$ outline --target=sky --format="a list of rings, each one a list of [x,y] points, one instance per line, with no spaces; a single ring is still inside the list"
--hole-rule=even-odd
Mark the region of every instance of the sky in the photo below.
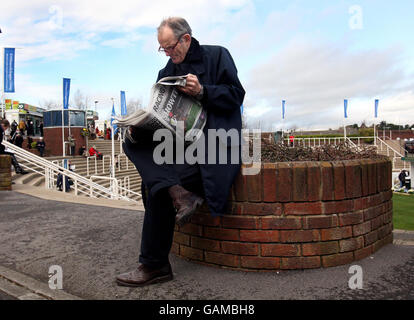
[[[126,101],[140,99],[144,107],[148,104],[150,90],[157,77],[158,72],[168,62],[168,57],[159,53],[156,29],[162,19],[171,16],[183,16],[193,29],[193,36],[203,44],[221,45],[229,49],[237,66],[239,78],[246,92],[244,103],[244,115],[249,127],[267,130],[310,130],[334,128],[364,121],[369,124],[385,121],[400,124],[414,123],[414,18],[414,0],[385,0],[300,0],[296,1],[232,0],[154,1],[140,0],[96,1],[4,0],[0,14],[0,47],[16,47],[15,93],[7,93],[5,97],[41,107],[48,100],[62,105],[62,78],[71,78],[70,106],[74,106],[74,93],[78,90],[90,98],[90,109],[94,109],[94,101],[98,101],[97,110],[101,119],[109,119],[114,97],[116,111],[120,112],[120,90],[126,91]],[[374,99],[379,99],[379,116],[374,118]],[[281,100],[286,100],[286,115],[282,120]],[[344,119],[344,99],[348,99],[348,118]]]

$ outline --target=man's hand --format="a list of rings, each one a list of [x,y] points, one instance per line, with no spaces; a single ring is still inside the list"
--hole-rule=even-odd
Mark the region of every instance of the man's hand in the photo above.
[[[190,74],[188,74],[186,80],[186,85],[187,86],[183,87],[178,86],[177,88],[181,91],[191,96],[195,96],[199,94],[201,90],[201,85],[196,75]]]

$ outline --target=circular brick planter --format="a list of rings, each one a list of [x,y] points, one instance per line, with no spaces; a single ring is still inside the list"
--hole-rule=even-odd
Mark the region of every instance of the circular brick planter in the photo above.
[[[0,155],[0,191],[9,190],[11,190],[12,183],[11,182],[11,157],[8,155]]]
[[[195,262],[222,267],[253,271],[328,267],[347,264],[368,256],[393,240],[391,175],[392,166],[390,161],[382,160],[345,160],[347,161],[267,163],[261,165],[261,172],[257,175],[239,175],[233,185],[229,202],[229,212],[220,217],[211,217],[205,204],[192,218],[191,223],[180,228],[176,226],[172,251],[177,255]]]

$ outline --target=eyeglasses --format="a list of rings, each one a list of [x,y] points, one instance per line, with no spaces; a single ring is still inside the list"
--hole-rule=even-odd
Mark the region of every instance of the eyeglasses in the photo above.
[[[168,48],[163,48],[160,46],[158,50],[158,52],[165,53],[169,53],[173,51],[176,47],[180,41],[183,36],[183,35],[179,37],[177,42],[172,46],[166,47]]]

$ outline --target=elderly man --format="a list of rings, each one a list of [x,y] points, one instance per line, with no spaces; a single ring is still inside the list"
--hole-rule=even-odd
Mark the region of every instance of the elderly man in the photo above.
[[[216,162],[210,164],[207,152],[209,144],[207,130],[212,129],[236,130],[240,135],[242,122],[240,108],[243,102],[245,92],[238,78],[235,64],[228,50],[220,46],[212,46],[202,45],[193,37],[191,28],[183,18],[172,17],[163,21],[158,28],[159,51],[170,57],[166,67],[159,72],[157,81],[166,76],[187,75],[186,87],[178,87],[182,92],[200,100],[207,113],[207,122],[204,129],[206,160],[196,164],[167,164],[159,165],[154,162],[153,152],[156,145],[152,138],[152,133],[131,128],[127,132],[123,148],[130,160],[134,163],[142,178],[142,191],[145,214],[142,233],[141,250],[138,269],[117,276],[117,284],[127,286],[139,286],[171,280],[173,276],[168,257],[172,244],[175,222],[180,226],[188,222],[198,206],[205,198],[212,215],[220,215],[224,213],[231,186],[240,169],[240,138],[235,141],[220,137],[211,141],[216,149]],[[219,151],[224,149],[227,154],[227,163],[219,163]],[[231,165],[230,156],[235,149],[238,156],[238,163]]]

